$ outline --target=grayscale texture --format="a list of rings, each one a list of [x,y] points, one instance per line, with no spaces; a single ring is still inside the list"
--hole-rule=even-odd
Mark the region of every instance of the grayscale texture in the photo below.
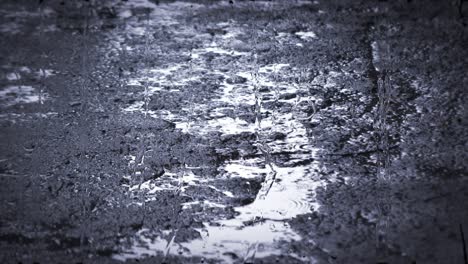
[[[352,0],[200,1],[138,0],[0,0],[0,263],[230,263],[401,264],[467,263],[468,217],[467,109],[468,69],[468,4],[461,0]]]

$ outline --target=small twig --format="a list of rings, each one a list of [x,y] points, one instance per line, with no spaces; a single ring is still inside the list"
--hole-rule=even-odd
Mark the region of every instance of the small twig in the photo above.
[[[371,154],[377,152],[384,151],[381,149],[370,149],[372,150],[367,150],[354,152],[336,153],[329,153],[325,155],[332,156],[344,156],[342,157],[351,156],[364,155]],[[394,149],[398,147],[398,145],[394,145],[394,146],[389,147],[389,151],[390,150]]]
[[[9,174],[1,173],[0,173],[0,177],[18,177],[22,175]]]
[[[459,0],[458,4],[458,8],[459,18],[462,19],[463,19],[464,15],[463,17],[463,8],[464,0]]]
[[[466,244],[464,236],[463,228],[462,224],[459,225],[461,236],[462,244],[463,248],[464,262],[466,264],[468,264],[468,257],[466,248]]]

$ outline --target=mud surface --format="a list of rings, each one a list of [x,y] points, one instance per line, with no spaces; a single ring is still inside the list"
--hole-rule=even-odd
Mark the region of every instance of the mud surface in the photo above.
[[[458,7],[458,1],[176,1],[129,0],[125,1],[23,1],[3,0],[0,9],[0,263],[464,263],[463,233],[468,237],[467,105],[468,66],[467,4]]]

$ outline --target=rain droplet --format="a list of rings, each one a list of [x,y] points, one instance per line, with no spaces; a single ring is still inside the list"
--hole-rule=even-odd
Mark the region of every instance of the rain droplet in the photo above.
[[[265,248],[266,247],[262,244],[258,244],[257,249],[259,251],[263,251]]]
[[[206,239],[209,235],[209,233],[207,229],[202,229],[200,233],[201,237],[204,239]]]

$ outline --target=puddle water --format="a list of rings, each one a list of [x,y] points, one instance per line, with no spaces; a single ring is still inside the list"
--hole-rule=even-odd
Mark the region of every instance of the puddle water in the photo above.
[[[175,254],[182,251],[187,254],[223,259],[228,262],[232,261],[227,253],[233,253],[238,256],[245,256],[254,245],[256,249],[255,257],[260,257],[275,254],[282,254],[281,250],[275,248],[276,243],[282,241],[301,240],[299,236],[285,224],[284,220],[319,209],[319,204],[314,202],[314,190],[326,184],[314,174],[319,170],[317,161],[303,166],[295,166],[296,161],[313,160],[317,151],[310,143],[305,128],[292,113],[280,113],[273,109],[262,109],[271,116],[261,120],[260,131],[257,123],[250,123],[242,119],[229,117],[218,117],[220,111],[216,106],[233,109],[239,106],[255,104],[252,85],[243,86],[224,83],[218,97],[209,103],[211,111],[204,119],[190,122],[180,121],[186,119],[173,113],[152,113],[164,117],[169,121],[176,123],[176,127],[187,133],[204,136],[215,130],[224,134],[239,134],[243,132],[266,134],[278,132],[287,133],[286,137],[281,140],[269,141],[267,145],[273,155],[278,152],[287,152],[291,153],[290,159],[282,164],[268,166],[265,162],[265,158],[259,158],[240,160],[229,160],[219,169],[221,178],[241,177],[247,179],[257,178],[261,175],[267,175],[263,184],[255,200],[251,204],[234,208],[240,214],[234,219],[218,221],[216,226],[207,224],[203,230],[208,234],[205,238],[185,243],[171,244],[168,251]],[[139,258],[165,250],[168,243],[166,239],[150,239],[145,237],[146,232],[140,232],[138,238],[134,240],[134,245],[124,253],[114,256],[118,259]],[[290,93],[294,89],[286,84],[272,83],[271,78],[272,73],[279,72],[289,65],[269,65],[260,69],[264,76],[260,78],[260,86],[284,86],[279,96],[286,92]],[[189,184],[205,184],[209,186],[209,182],[198,179],[188,179],[184,176],[183,181]],[[134,105],[130,107],[125,111],[143,111]],[[293,106],[297,99],[281,100]],[[163,190],[163,186],[153,186],[151,190]],[[256,221],[262,219],[253,225],[246,225],[247,222]],[[216,205],[210,201],[202,201],[207,205]],[[192,204],[185,204],[183,208],[189,208]],[[227,102],[231,103],[230,107],[225,107]],[[242,98],[242,100],[232,100],[235,98]],[[240,73],[237,75],[248,75]]]
[[[196,49],[192,51],[192,58],[197,59],[203,54],[210,53],[221,55],[240,56],[245,56],[249,54],[245,52],[240,52],[233,50],[227,50],[220,47],[215,43],[211,43],[210,46],[202,48],[203,49]]]
[[[227,136],[248,132],[256,135],[258,140],[254,143],[259,150],[255,158],[227,160],[218,170],[218,179],[242,178],[246,180],[265,178],[259,191],[252,203],[234,208],[238,215],[232,219],[223,219],[209,223],[204,223],[204,228],[196,229],[203,238],[181,243],[174,243],[170,236],[144,229],[140,230],[132,240],[132,246],[115,255],[115,259],[122,260],[145,257],[160,254],[179,254],[219,259],[229,263],[234,260],[229,256],[234,255],[244,260],[283,253],[280,246],[282,241],[298,241],[302,238],[290,228],[286,221],[298,215],[319,210],[320,206],[314,199],[316,189],[327,184],[317,175],[320,168],[316,155],[319,151],[311,143],[306,129],[300,121],[308,118],[301,109],[315,99],[310,96],[301,96],[308,93],[293,84],[274,80],[276,76],[292,69],[289,64],[269,64],[258,68],[258,74],[256,78],[251,77],[255,67],[251,65],[238,65],[228,72],[222,72],[203,65],[205,53],[214,53],[221,57],[237,56],[243,59],[251,54],[233,50],[222,43],[215,43],[211,40],[202,47],[191,51],[192,59],[196,60],[195,68],[209,70],[215,74],[223,77],[219,89],[210,101],[202,104],[196,102],[176,112],[165,110],[145,111],[143,102],[136,102],[122,110],[126,112],[140,112],[175,123],[176,127],[183,132],[199,137],[208,137],[213,131]],[[140,85],[142,79],[158,84],[148,90],[150,95],[174,92],[157,88],[166,85],[173,87],[178,92],[177,87],[194,80],[185,64],[175,64],[146,70],[130,79],[128,85]],[[217,190],[210,181],[192,173],[190,167],[182,171],[169,173],[169,178],[178,179],[181,193],[185,191],[185,187],[193,185],[207,187],[219,192],[228,197],[234,197],[230,191]],[[148,181],[138,187],[148,189],[149,198],[156,196],[160,190],[175,190],[178,185]],[[223,114],[254,108],[263,116],[254,122]],[[183,211],[196,204],[202,204],[206,207],[226,207],[218,201],[203,200],[183,204]],[[286,160],[279,162],[272,162],[269,157],[288,152]],[[291,110],[286,112],[276,108],[271,103],[276,100]],[[300,38],[316,38],[314,32],[298,32]],[[239,83],[227,82],[228,78],[237,75],[246,80]],[[282,139],[270,139],[274,133],[286,134]],[[163,10],[171,10],[170,4],[160,5]],[[185,37],[179,31],[174,31],[176,37]],[[283,95],[292,93],[298,94],[292,98]],[[171,20],[171,13],[165,13],[166,19]],[[194,109],[204,114],[195,116]],[[242,34],[240,29],[236,27],[236,34]],[[255,87],[266,88],[256,92]],[[184,77],[175,79],[176,73]],[[131,15],[127,12],[122,12],[127,17]],[[261,107],[257,107],[259,99]],[[167,234],[172,230],[165,230]],[[181,7],[172,7],[176,10]]]
[[[311,39],[316,39],[317,37],[315,33],[311,31],[307,31],[309,32],[296,32],[295,34],[301,38],[302,39],[306,39],[304,40]]]
[[[18,73],[12,73],[14,72],[6,74],[6,79],[9,81],[14,81],[19,80],[21,79],[21,75]]]
[[[8,107],[19,104],[42,103],[49,99],[49,95],[45,92],[40,89],[35,88],[29,85],[9,85],[0,89],[0,105],[4,107]],[[12,83],[16,83],[21,80],[25,75],[27,79],[28,78],[32,78],[39,79],[48,78],[56,74],[57,72],[51,69],[40,69],[36,71],[32,71],[29,67],[23,66],[5,74],[5,78],[8,82]]]
[[[31,86],[8,86],[0,90],[0,99],[1,105],[6,106],[11,106],[16,104],[25,103],[32,103],[41,102],[49,96],[45,93],[41,93]]]
[[[22,28],[21,27],[18,23],[12,22],[7,22],[9,23],[5,23],[1,25],[0,26],[0,32],[4,34],[8,33],[9,34],[18,34],[20,33]]]

